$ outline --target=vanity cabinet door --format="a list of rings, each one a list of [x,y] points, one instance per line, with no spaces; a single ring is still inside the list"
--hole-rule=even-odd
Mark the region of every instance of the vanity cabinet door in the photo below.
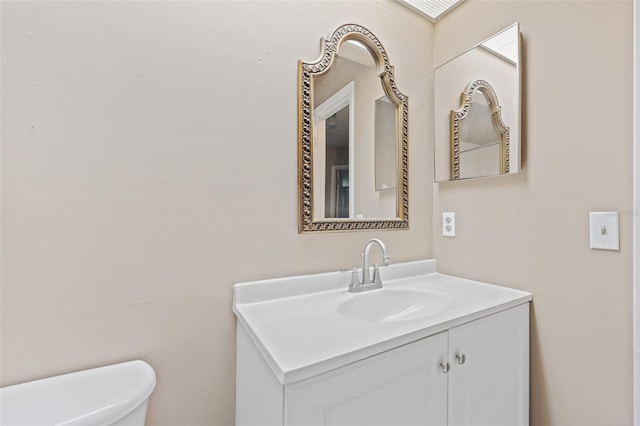
[[[448,337],[445,332],[365,359],[303,381],[285,387],[285,425],[292,425],[371,426],[376,425],[443,425],[447,423],[447,376],[440,365],[446,361]]]
[[[449,356],[451,367],[449,374],[449,408],[448,413],[449,425],[468,425],[515,426],[528,424],[529,386],[529,304],[527,303],[449,330]]]

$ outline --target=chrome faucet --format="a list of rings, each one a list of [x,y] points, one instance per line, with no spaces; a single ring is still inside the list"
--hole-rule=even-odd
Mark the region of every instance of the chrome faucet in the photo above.
[[[357,293],[382,288],[382,284],[379,271],[379,266],[385,266],[389,265],[390,261],[385,244],[380,239],[370,239],[365,246],[364,251],[361,255],[362,259],[362,280],[360,280],[357,267],[353,267],[351,281],[348,290],[350,292]],[[383,262],[380,264],[374,264],[373,278],[371,278],[369,267],[369,257],[370,249],[375,243],[381,248],[383,256]]]

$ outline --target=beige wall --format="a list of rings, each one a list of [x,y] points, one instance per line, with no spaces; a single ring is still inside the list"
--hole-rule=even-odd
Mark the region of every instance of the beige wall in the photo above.
[[[434,185],[434,253],[441,271],[532,291],[534,297],[532,322],[531,425],[628,425],[632,424],[632,34],[632,1],[474,1],[463,4],[434,27],[434,62],[436,66],[518,20],[524,37],[524,80],[522,133],[524,148],[524,171],[522,175]],[[589,250],[588,212],[621,210],[621,251],[615,252]],[[456,211],[456,238],[440,237],[442,211]]]
[[[235,320],[230,308],[233,282],[337,269],[358,263],[365,240],[375,236],[387,242],[393,262],[431,257],[432,187],[432,25],[393,1],[357,2],[2,2],[2,210],[1,385],[136,358],[145,359],[155,367],[159,384],[151,399],[149,425],[230,425],[234,419]],[[320,53],[320,39],[348,21],[366,26],[376,34],[390,55],[399,89],[410,97],[410,154],[415,164],[410,169],[410,230],[310,235],[297,234],[297,59],[314,60]]]

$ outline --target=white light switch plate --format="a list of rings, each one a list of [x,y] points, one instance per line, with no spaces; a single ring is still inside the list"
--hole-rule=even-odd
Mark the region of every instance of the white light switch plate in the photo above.
[[[455,237],[455,212],[442,212],[442,235],[449,237]]]
[[[615,250],[619,250],[619,212],[590,212],[590,246],[592,249]]]

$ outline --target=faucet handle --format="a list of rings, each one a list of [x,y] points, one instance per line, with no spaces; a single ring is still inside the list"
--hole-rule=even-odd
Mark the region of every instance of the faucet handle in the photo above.
[[[350,268],[344,268],[339,271],[342,272],[351,272],[351,277],[348,289],[351,293],[352,292],[354,288],[358,287],[360,283],[360,280],[357,266],[354,266]]]

